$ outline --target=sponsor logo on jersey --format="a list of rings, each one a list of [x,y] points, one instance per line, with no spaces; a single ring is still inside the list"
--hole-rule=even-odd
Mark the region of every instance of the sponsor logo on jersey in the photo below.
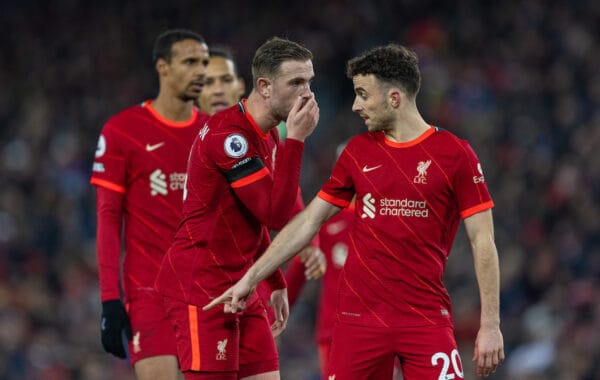
[[[105,137],[101,134],[99,137],[97,144],[97,147],[95,153],[95,157],[97,158],[101,157],[105,154],[106,150],[106,141]]]
[[[362,172],[366,173],[377,169],[383,166],[382,165],[382,164],[379,165],[371,167],[367,167],[367,165],[363,166],[362,171]]]
[[[146,144],[146,151],[151,152],[161,147],[166,143],[164,142],[165,141],[154,144]]]
[[[332,261],[335,267],[339,268],[343,267],[346,261],[348,254],[348,247],[345,243],[339,242],[333,246],[332,251]]]
[[[248,143],[244,136],[240,134],[231,134],[225,139],[224,146],[225,153],[230,157],[235,158],[239,158],[245,155],[248,149]]]
[[[379,200],[378,205],[379,207],[376,206],[376,201],[370,193],[368,193],[362,198],[363,204],[361,218],[369,218],[374,219],[376,215],[385,216],[392,216],[415,217],[425,218],[429,216],[429,209],[425,200],[397,199],[383,198]]]
[[[228,341],[229,340],[225,339],[221,341],[218,341],[217,346],[218,353],[216,355],[216,360],[218,360],[222,361],[227,360],[226,352],[226,348]]]
[[[367,193],[362,199],[363,203],[363,213],[361,214],[361,218],[365,218],[368,217],[372,219],[376,218],[375,217],[376,208],[374,204],[375,204],[375,200],[372,196],[371,193]]]
[[[163,173],[161,169],[157,169],[153,172],[152,172],[149,178],[151,195],[155,196],[159,194],[162,195],[167,195],[169,189],[172,191],[183,190],[185,186],[186,178],[186,173],[178,173],[176,172],[169,174],[167,182],[167,175]]]
[[[166,176],[160,169],[156,169],[150,176],[150,181],[151,195],[156,196],[157,194],[166,195],[168,194],[167,187]]]
[[[206,122],[203,127],[199,132],[199,136],[202,141],[203,141],[205,137],[209,130],[208,124]]]
[[[171,173],[169,176],[169,186],[170,190],[174,191],[179,190],[183,190],[185,186],[186,178],[186,173]]]
[[[473,182],[476,184],[485,182],[485,181],[481,164],[479,162],[477,165],[477,169],[480,174],[480,176],[473,176]]]
[[[105,172],[105,168],[103,163],[94,162],[92,170],[95,172],[101,172],[101,173]]]
[[[417,166],[417,170],[418,174],[414,177],[413,182],[417,184],[427,184],[427,170],[431,164],[431,160],[426,160],[428,161],[420,161]]]
[[[136,354],[140,352],[141,352],[140,339],[140,332],[138,331],[133,337],[133,350]]]

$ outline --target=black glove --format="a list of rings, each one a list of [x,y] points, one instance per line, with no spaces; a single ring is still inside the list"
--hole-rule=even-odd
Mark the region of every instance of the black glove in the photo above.
[[[101,331],[101,339],[104,350],[109,353],[120,358],[126,358],[126,353],[122,337],[122,331],[124,331],[126,337],[130,340],[132,339],[132,332],[128,316],[122,303],[119,299],[102,302]]]

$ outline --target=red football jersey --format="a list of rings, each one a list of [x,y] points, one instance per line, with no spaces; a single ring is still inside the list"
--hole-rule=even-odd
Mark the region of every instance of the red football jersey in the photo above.
[[[240,279],[264,249],[264,241],[269,239],[269,229],[278,230],[291,218],[297,198],[303,143],[289,138],[284,147],[279,140],[276,128],[272,128],[269,133],[263,133],[246,110],[243,100],[237,105],[214,115],[200,132],[191,150],[187,174],[186,194],[183,207],[183,220],[178,229],[175,240],[163,261],[156,283],[157,289],[165,295],[194,305],[203,306],[212,297],[216,297]],[[281,271],[276,271],[275,276],[285,285]]]
[[[349,255],[341,275],[337,314],[339,320],[347,323],[388,327],[440,325],[452,325],[450,300],[442,280],[446,263],[460,219],[493,207],[478,159],[467,142],[446,131],[433,127],[411,142],[398,143],[387,140],[382,132],[360,134],[351,140],[337,161],[331,176],[319,194],[322,199],[344,208],[356,193],[355,221],[350,236]]]
[[[153,289],[156,277],[162,258],[170,246],[177,226],[180,220],[188,154],[195,137],[209,116],[194,109],[192,117],[185,122],[174,122],[164,118],[154,110],[149,100],[123,111],[112,117],[103,127],[97,146],[91,179],[91,183],[123,194],[124,241],[125,249],[123,272],[123,286],[126,298],[132,299],[140,289]],[[106,257],[120,254],[99,249],[99,275],[103,300],[119,298],[118,269],[109,264]]]
[[[349,246],[349,235],[354,219],[353,209],[349,208],[343,208],[339,213],[322,225],[319,233],[320,243],[320,247],[327,261],[327,269],[321,280],[320,298],[319,303],[316,327],[316,340],[321,343],[330,341],[332,339],[335,320],[335,315],[338,286],[338,280],[347,258]]]

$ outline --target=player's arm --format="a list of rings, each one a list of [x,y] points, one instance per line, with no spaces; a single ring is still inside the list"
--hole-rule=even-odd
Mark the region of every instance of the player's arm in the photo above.
[[[122,193],[99,186],[96,189],[97,215],[97,257],[102,307],[101,330],[101,340],[104,348],[107,352],[124,359],[126,355],[121,338],[121,331],[124,331],[128,339],[132,338],[129,320],[124,307],[120,299],[120,288],[119,283],[122,221],[122,211],[123,197]]]
[[[491,208],[468,217],[464,219],[466,231],[469,239],[474,259],[474,266],[480,293],[481,308],[480,327],[476,340],[473,360],[477,362],[477,376],[487,376],[495,371],[497,367],[504,359],[503,338],[500,329],[499,294],[499,265],[498,256],[495,244]]]
[[[234,312],[243,309],[245,299],[256,285],[297,253],[301,249],[306,246],[319,230],[320,226],[327,220],[337,213],[341,208],[323,200],[316,196],[308,207],[293,218],[279,233],[266,251],[260,258],[236,284],[203,308],[206,310],[220,303],[225,303],[225,312]]]
[[[269,172],[259,157],[254,157],[226,174],[236,195],[262,224],[273,230],[280,230],[293,216],[295,202],[298,195],[298,187],[304,141],[316,126],[319,115],[319,109],[313,97],[304,103],[300,97],[290,112],[288,118],[288,126],[290,130],[285,146],[279,145],[276,164],[273,173]]]

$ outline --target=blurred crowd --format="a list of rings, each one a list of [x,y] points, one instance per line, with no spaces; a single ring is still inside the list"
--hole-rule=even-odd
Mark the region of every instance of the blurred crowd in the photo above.
[[[271,35],[285,36],[305,44],[314,52],[316,77],[313,88],[321,107],[320,127],[307,141],[301,184],[306,201],[312,198],[330,173],[337,145],[365,129],[360,118],[351,112],[352,84],[345,76],[345,61],[368,47],[395,41],[413,48],[419,54],[423,83],[418,102],[425,119],[470,141],[480,158],[495,205],[496,241],[500,257],[502,322],[507,360],[493,379],[523,379],[592,380],[600,377],[600,2],[580,0],[567,1],[439,2],[427,0],[301,1],[267,7],[246,2],[128,1],[108,0],[104,2],[11,0],[2,4],[0,48],[0,312],[0,379],[134,379],[128,364],[103,353],[99,336],[100,305],[95,262],[95,197],[89,179],[97,137],[108,116],[157,94],[157,79],[150,57],[155,36],[168,28],[184,27],[196,30],[210,43],[232,47],[249,88],[251,59],[255,49]],[[475,377],[471,356],[479,321],[478,294],[469,246],[460,230],[444,278],[453,301],[456,329],[466,380]],[[307,286],[280,343],[282,379],[319,379],[313,334],[319,283]]]

